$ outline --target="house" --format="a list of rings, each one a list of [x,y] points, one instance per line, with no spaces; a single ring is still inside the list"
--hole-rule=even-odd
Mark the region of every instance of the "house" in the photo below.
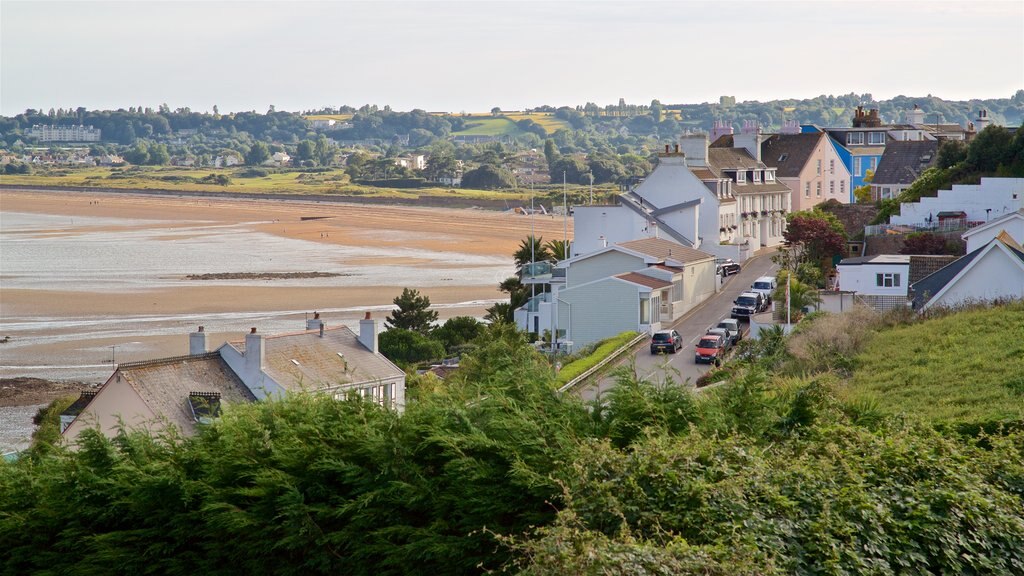
[[[924,140],[892,141],[888,143],[882,155],[871,183],[872,201],[896,198],[901,192],[907,188],[927,169],[936,165],[937,161],[939,141],[925,139]]]
[[[715,293],[718,285],[714,255],[661,238],[646,238],[616,244],[560,262],[555,268],[542,270],[547,274],[537,274],[533,269],[524,269],[524,284],[546,284],[540,293],[514,312],[515,321],[521,329],[541,335],[547,330],[561,342],[570,341],[575,349],[628,330],[655,332],[664,324],[675,321],[697,304]]]
[[[914,308],[922,310],[938,306],[950,307],[979,302],[986,302],[1003,299],[1024,299],[1024,247],[1004,229],[986,243],[938,271],[915,283],[911,287]]]
[[[986,223],[970,229],[961,235],[962,239],[966,242],[966,250],[968,254],[987,244],[994,238],[1004,231],[1019,242],[1024,243],[1024,207],[1015,211],[1005,214]]]
[[[732,187],[725,182],[713,189],[706,186],[699,175],[688,167],[685,154],[677,144],[673,152],[667,144],[664,153],[658,153],[658,162],[651,174],[636,187],[618,197],[615,205],[590,205],[573,207],[574,234],[570,253],[573,257],[591,253],[615,244],[639,239],[663,237],[697,250],[706,242],[718,246],[735,243],[738,218]],[[706,138],[701,134],[690,154],[706,158]],[[734,250],[722,256],[741,260],[737,246]],[[714,178],[710,170],[701,170],[702,177]]]
[[[1024,178],[982,178],[980,184],[972,185],[956,184],[949,190],[940,190],[937,196],[921,198],[918,202],[900,204],[900,213],[890,218],[890,224],[925,228],[936,227],[939,212],[965,213],[965,217],[961,220],[954,219],[955,222],[965,221],[967,227],[984,223],[1024,208]]]
[[[34,125],[25,132],[26,136],[33,138],[41,142],[99,142],[101,139],[102,130],[92,126],[76,125]]]
[[[736,210],[739,215],[737,232],[741,241],[753,250],[781,245],[784,241],[783,235],[786,225],[785,214],[791,211],[792,190],[777,180],[776,169],[762,162],[762,147],[764,137],[755,123],[748,123],[739,135],[732,135],[733,145],[709,148],[705,145],[706,161],[701,163],[699,159],[687,158],[687,165],[694,167],[706,167],[711,173],[711,177],[702,176],[705,185],[712,190],[725,184],[731,187],[736,199]],[[712,247],[705,247],[706,251],[714,251]]]
[[[284,166],[290,163],[291,157],[287,153],[283,152],[274,152],[272,156],[263,162],[263,165],[272,166]]]
[[[775,168],[777,180],[791,189],[790,209],[795,212],[809,209],[832,198],[843,204],[850,203],[849,194],[850,174],[830,138],[823,132],[799,133],[792,130],[788,133],[769,135],[763,143],[761,157],[766,166]]]
[[[199,425],[217,416],[226,405],[280,398],[289,393],[306,391],[329,394],[341,398],[354,393],[400,411],[404,405],[405,374],[377,351],[377,323],[367,313],[357,334],[346,326],[327,328],[316,314],[306,325],[306,330],[294,333],[265,336],[252,329],[242,341],[225,343],[214,351],[207,351],[206,335],[202,327],[189,336],[189,355],[148,361],[120,364],[108,380],[90,397],[84,395],[62,415],[63,436],[72,440],[84,429],[97,426],[104,434],[115,434],[119,423],[158,432],[172,426],[185,435],[194,433]]]
[[[321,118],[317,119],[312,119],[310,122],[312,129],[317,130],[321,130],[333,128],[337,122],[335,119],[328,119]]]
[[[873,255],[844,259],[836,266],[836,291],[854,293],[865,303],[879,310],[903,307],[907,305],[911,255]]]
[[[409,169],[423,171],[426,167],[426,156],[422,154],[408,154],[395,158],[394,161],[395,165]]]

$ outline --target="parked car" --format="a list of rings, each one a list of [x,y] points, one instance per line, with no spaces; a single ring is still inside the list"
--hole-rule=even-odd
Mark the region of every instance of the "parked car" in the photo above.
[[[741,265],[731,259],[725,258],[716,258],[716,269],[718,274],[723,277],[739,273],[741,270]]]
[[[715,327],[708,329],[707,334],[712,335],[720,335],[723,339],[723,345],[724,351],[728,351],[732,346],[733,342],[731,333],[727,329]]]
[[[722,336],[715,334],[709,334],[701,337],[696,346],[695,355],[695,363],[709,363],[717,365],[721,365],[724,353],[725,340]]]
[[[663,330],[653,334],[650,346],[651,355],[665,352],[675,353],[682,348],[682,339],[679,333],[674,330]]]
[[[763,276],[756,279],[752,285],[750,291],[758,293],[762,295],[768,304],[770,304],[772,300],[772,294],[776,287],[776,278],[769,276]]]
[[[742,339],[742,331],[738,321],[735,319],[724,319],[718,323],[717,328],[728,330],[732,344],[734,345]]]
[[[738,319],[748,319],[752,315],[761,312],[767,307],[767,303],[759,292],[743,292],[733,302],[734,306],[731,313],[731,318]]]

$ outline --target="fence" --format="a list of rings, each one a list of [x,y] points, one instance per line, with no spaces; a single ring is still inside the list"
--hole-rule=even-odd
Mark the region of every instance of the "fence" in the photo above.
[[[955,219],[937,222],[914,224],[890,224],[868,225],[864,227],[865,237],[887,235],[901,235],[919,232],[930,232],[939,233],[964,231],[985,223],[981,221],[969,221],[962,219]]]

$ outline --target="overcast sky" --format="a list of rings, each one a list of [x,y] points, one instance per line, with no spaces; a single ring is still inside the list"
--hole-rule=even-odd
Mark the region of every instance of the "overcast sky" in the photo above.
[[[221,112],[244,110],[299,110],[341,105],[388,104],[397,110],[485,111],[497,106],[510,110],[543,105],[609,104],[624,98],[631,103],[688,103],[714,101],[724,94],[747,100],[870,92],[875,98],[931,94],[947,99],[1008,97],[1024,86],[1024,1],[839,2],[769,1],[693,1],[341,2],[257,1],[209,2],[65,2],[0,0],[0,112],[10,116],[27,108],[84,107],[92,109],[167,105],[206,111],[216,104]]]

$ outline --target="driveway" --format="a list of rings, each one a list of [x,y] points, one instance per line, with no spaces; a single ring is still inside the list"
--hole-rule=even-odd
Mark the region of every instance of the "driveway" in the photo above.
[[[708,328],[716,325],[721,319],[729,318],[733,302],[739,294],[749,289],[754,280],[760,276],[777,275],[778,267],[771,259],[773,252],[748,259],[739,274],[728,277],[718,293],[700,304],[670,326],[662,325],[662,329],[674,328],[682,335],[684,347],[674,355],[651,355],[648,346],[641,347],[635,354],[635,363],[638,374],[650,380],[658,380],[666,376],[691,386],[699,377],[709,370],[711,365],[694,363],[695,344]],[[579,390],[580,396],[587,401],[593,400],[616,384],[614,378],[606,376],[597,382]],[[620,365],[627,364],[631,357],[626,355]],[[746,330],[746,322],[740,324]]]

